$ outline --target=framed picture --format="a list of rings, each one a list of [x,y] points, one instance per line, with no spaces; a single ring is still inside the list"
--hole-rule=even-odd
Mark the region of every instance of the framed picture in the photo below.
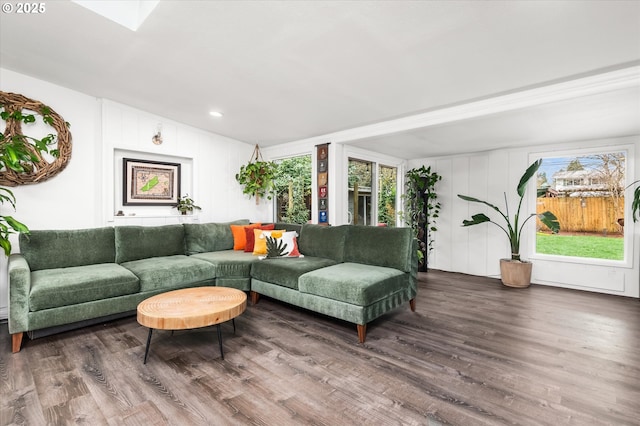
[[[326,172],[322,173],[318,173],[318,185],[321,186],[326,186],[328,181],[328,173]]]
[[[180,197],[180,179],[181,165],[178,163],[172,163],[134,159],[128,158],[123,158],[123,205],[138,205],[159,206],[164,205],[169,206],[177,204]]]

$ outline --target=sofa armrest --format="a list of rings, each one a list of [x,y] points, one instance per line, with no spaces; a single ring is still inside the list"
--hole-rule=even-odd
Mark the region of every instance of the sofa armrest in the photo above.
[[[9,294],[8,323],[9,333],[12,334],[28,331],[29,296],[31,284],[31,272],[27,260],[20,254],[11,254],[8,260],[8,282]]]

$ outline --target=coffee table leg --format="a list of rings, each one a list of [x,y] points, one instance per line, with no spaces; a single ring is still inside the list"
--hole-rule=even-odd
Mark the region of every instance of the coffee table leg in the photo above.
[[[149,331],[146,346],[144,360],[143,364],[146,364],[148,355],[151,338],[153,329],[149,327]]]
[[[221,356],[222,360],[224,360],[223,346],[222,341],[222,337],[221,328],[220,324],[217,324],[217,330],[219,345]]]
[[[232,321],[234,334],[235,336],[236,330],[235,320],[233,317]]]

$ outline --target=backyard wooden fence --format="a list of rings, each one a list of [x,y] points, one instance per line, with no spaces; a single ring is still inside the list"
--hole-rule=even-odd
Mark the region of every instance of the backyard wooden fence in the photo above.
[[[561,232],[582,232],[607,234],[620,234],[622,231],[622,227],[618,222],[619,219],[624,217],[621,211],[624,204],[624,198],[619,199],[620,210],[617,214],[612,197],[587,197],[583,198],[575,197],[561,197],[557,198],[537,198],[537,213],[541,213],[548,210],[555,214],[560,223]],[[544,231],[549,231],[547,227],[537,220],[538,229]]]

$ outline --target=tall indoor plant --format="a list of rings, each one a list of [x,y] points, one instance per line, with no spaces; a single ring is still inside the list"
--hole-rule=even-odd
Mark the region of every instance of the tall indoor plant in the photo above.
[[[533,213],[526,215],[521,223],[520,212],[528,181],[534,176],[542,163],[541,158],[530,165],[521,178],[516,189],[519,197],[518,207],[513,217],[509,217],[509,208],[505,192],[505,213],[493,204],[468,196],[458,194],[458,197],[466,201],[484,204],[499,213],[499,222],[505,221],[505,225],[500,224],[483,213],[477,213],[469,220],[463,220],[463,226],[470,226],[488,222],[498,226],[508,237],[511,249],[511,259],[501,259],[500,263],[502,283],[512,287],[527,287],[530,283],[532,264],[521,260],[520,247],[522,232],[526,223],[535,216],[554,233],[560,232],[560,225],[556,216],[548,211],[539,214]]]
[[[423,271],[427,271],[427,261],[429,252],[433,249],[434,238],[432,233],[437,232],[436,221],[439,216],[441,205],[437,198],[437,193],[434,186],[443,178],[429,167],[422,166],[408,170],[405,175],[404,211],[402,215],[406,224],[413,229],[416,238],[418,242],[418,256],[419,270]]]

